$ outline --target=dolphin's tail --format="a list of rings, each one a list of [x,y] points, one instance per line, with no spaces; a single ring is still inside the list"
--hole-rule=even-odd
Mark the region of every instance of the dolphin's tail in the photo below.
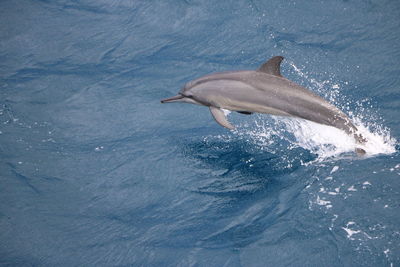
[[[367,141],[367,139],[362,136],[362,135],[358,133],[354,133],[354,137],[356,141],[357,144],[362,145],[366,143]],[[357,155],[362,156],[366,154],[366,152],[363,148],[357,147],[356,146],[355,153],[356,151]]]

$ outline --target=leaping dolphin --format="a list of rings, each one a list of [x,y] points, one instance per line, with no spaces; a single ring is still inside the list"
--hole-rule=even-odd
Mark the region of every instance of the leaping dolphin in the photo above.
[[[281,75],[280,67],[283,57],[279,56],[275,56],[265,63],[257,70],[233,71],[210,74],[186,83],[177,96],[161,100],[161,103],[183,102],[195,104],[209,107],[210,111],[217,123],[231,130],[235,128],[227,119],[222,109],[239,112],[243,114],[262,113],[280,116],[286,116],[295,117],[338,128],[344,131],[355,138],[357,144],[362,144],[367,141],[359,134],[357,129],[348,117],[340,110],[322,98],[303,87],[287,79]],[[357,147],[356,152],[360,154],[366,153],[363,149]]]

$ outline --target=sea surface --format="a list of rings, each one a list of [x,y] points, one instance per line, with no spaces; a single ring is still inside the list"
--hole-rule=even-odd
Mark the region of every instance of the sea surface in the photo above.
[[[107,0],[1,0],[0,5],[0,266],[391,266],[400,266],[400,81],[400,2],[396,0],[307,1],[255,0],[218,1],[182,0],[121,1]],[[230,132],[214,122],[207,108],[188,104],[161,104],[160,99],[175,95],[186,82],[203,75],[218,71],[256,69],[268,59],[278,55],[284,56],[282,74],[328,100],[350,116],[367,139],[366,156],[359,157],[354,152],[354,140],[339,130],[305,121],[264,115],[229,114],[229,119],[238,129]]]

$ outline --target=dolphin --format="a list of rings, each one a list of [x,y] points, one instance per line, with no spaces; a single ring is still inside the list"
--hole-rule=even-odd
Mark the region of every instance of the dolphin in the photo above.
[[[223,110],[224,109],[249,115],[253,113],[262,113],[280,116],[284,116],[300,118],[321,124],[335,127],[354,137],[357,144],[363,144],[367,141],[358,132],[358,130],[346,114],[322,98],[303,87],[287,79],[281,75],[280,67],[281,63],[284,58],[281,56],[274,56],[262,65],[256,70],[232,71],[209,74],[189,82],[184,85],[180,92],[176,96],[161,100],[161,103],[168,103],[179,102],[190,103],[209,107],[212,115],[218,124],[231,130],[235,128],[227,119]],[[361,148],[356,148],[357,154],[365,154],[365,151]]]

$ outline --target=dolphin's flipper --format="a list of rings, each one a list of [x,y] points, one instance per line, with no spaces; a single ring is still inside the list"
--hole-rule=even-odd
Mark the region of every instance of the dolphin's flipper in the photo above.
[[[277,76],[282,77],[280,71],[280,65],[282,61],[284,58],[281,56],[276,56],[270,59],[259,68],[258,71],[273,75]]]
[[[226,117],[224,113],[221,109],[212,106],[208,107],[210,108],[211,113],[216,121],[218,123],[222,126],[231,130],[233,130],[235,127],[229,123],[229,122]]]

